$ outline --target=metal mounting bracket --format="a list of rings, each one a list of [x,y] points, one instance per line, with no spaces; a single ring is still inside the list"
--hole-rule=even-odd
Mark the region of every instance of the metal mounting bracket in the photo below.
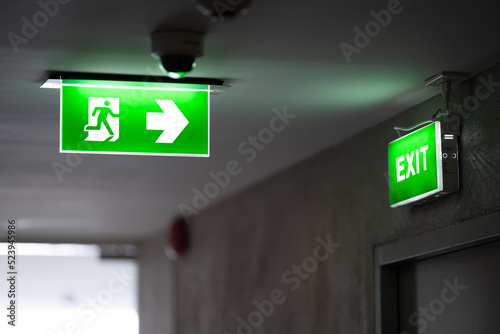
[[[445,101],[446,109],[446,113],[449,114],[449,106],[451,91],[451,87],[452,83],[458,83],[470,77],[472,75],[469,73],[461,72],[443,71],[436,74],[427,79],[426,80],[425,86],[435,86],[440,85],[442,89],[442,94]]]

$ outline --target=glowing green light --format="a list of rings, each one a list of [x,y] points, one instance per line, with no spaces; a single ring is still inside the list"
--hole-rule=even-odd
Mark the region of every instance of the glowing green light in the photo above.
[[[81,80],[62,80],[61,93],[61,107],[60,152],[84,152],[100,154],[162,155],[179,156],[209,156],[209,115],[210,87],[206,85],[194,85],[163,83]]]
[[[185,76],[188,72],[169,72],[167,71],[166,73],[168,77],[172,78],[173,79],[179,79]]]
[[[390,201],[391,207],[395,207],[417,201],[440,192],[443,190],[442,170],[441,151],[441,133],[440,122],[435,122],[425,127],[420,129],[389,143],[388,150]]]

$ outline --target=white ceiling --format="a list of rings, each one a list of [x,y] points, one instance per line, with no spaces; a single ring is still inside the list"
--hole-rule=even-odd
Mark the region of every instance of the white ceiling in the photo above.
[[[233,21],[210,25],[194,11],[195,1],[124,0],[120,1],[71,0],[27,43],[19,46],[19,53],[15,54],[7,37],[10,31],[21,35],[22,17],[30,18],[41,9],[37,1],[4,1],[0,15],[2,26],[0,76],[0,218],[3,225],[8,218],[20,219],[19,239],[29,241],[99,242],[134,241],[163,228],[177,213],[179,203],[192,204],[194,186],[201,189],[210,179],[209,172],[222,170],[229,160],[240,160],[243,170],[220,195],[211,201],[212,205],[277,172],[440,92],[438,88],[425,88],[423,84],[427,77],[444,70],[479,72],[496,63],[500,48],[496,38],[500,25],[496,2],[482,0],[472,2],[417,0],[403,0],[401,13],[393,16],[391,22],[348,64],[339,47],[340,42],[353,43],[355,25],[361,27],[373,19],[369,11],[387,9],[388,1],[255,1],[248,14]],[[58,153],[59,91],[39,89],[39,79],[47,70],[113,73],[146,75],[152,72],[159,74],[155,60],[150,57],[149,35],[157,26],[166,21],[178,27],[208,27],[204,52],[191,76],[229,79],[230,89],[221,95],[213,96],[211,108],[211,158],[146,157],[89,155],[60,182],[52,168],[53,161],[64,163],[67,155]],[[237,151],[238,144],[268,125],[274,107],[282,110],[284,106],[297,117],[249,164]]]

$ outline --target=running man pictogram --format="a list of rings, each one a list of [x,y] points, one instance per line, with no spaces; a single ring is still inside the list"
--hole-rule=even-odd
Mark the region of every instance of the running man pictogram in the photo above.
[[[89,133],[89,136],[84,140],[89,141],[117,141],[119,133],[119,101],[115,98],[97,98],[89,97],[89,123],[83,129]]]

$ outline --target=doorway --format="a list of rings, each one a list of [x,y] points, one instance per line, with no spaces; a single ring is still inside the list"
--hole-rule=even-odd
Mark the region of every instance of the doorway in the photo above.
[[[495,333],[500,326],[500,270],[500,215],[496,214],[445,228],[417,237],[378,247],[375,251],[376,285],[376,307],[377,333],[411,334],[432,333],[446,334]]]

